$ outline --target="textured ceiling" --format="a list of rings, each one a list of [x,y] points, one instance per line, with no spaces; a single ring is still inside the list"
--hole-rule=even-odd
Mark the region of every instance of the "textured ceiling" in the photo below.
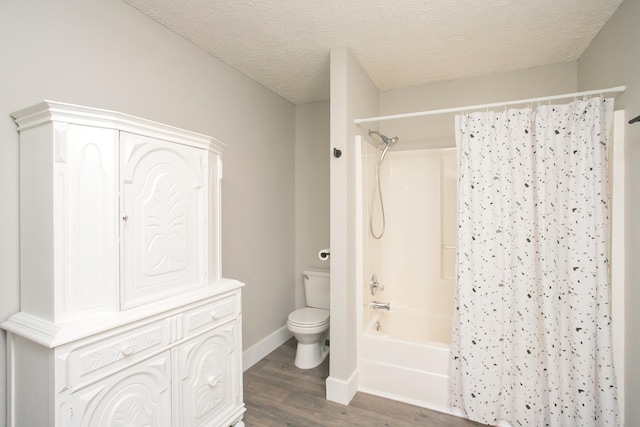
[[[348,46],[381,92],[397,88],[571,61],[576,61],[623,0],[324,0],[318,1],[296,0],[124,0],[129,4],[296,105],[329,98],[329,52],[332,47]]]

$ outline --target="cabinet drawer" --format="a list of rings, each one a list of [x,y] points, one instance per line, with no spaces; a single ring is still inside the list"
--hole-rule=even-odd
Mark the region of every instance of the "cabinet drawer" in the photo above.
[[[184,313],[183,318],[183,325],[185,338],[207,330],[218,325],[234,318],[240,313],[239,300],[236,294],[220,299],[192,309]]]
[[[132,364],[156,351],[160,351],[168,346],[170,342],[170,329],[165,319],[160,321],[125,331],[114,330],[107,334],[104,334],[105,338],[98,340],[93,340],[89,343],[83,345],[82,341],[76,344],[69,352],[65,362],[68,374],[66,380],[68,388],[83,383],[88,382],[100,377],[109,375]]]

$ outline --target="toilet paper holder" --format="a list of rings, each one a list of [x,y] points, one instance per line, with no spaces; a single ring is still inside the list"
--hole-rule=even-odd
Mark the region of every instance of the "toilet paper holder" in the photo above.
[[[318,255],[319,259],[323,261],[327,261],[330,257],[330,249],[326,248],[328,249],[323,249],[319,251]]]

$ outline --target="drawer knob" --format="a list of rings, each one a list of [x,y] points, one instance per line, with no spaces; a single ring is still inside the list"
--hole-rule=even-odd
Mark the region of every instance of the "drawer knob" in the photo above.
[[[211,313],[211,318],[214,320],[218,319],[220,316],[219,312],[215,310],[212,310]]]
[[[210,388],[214,388],[217,385],[218,381],[216,377],[212,376],[208,378],[208,381],[207,381]]]
[[[133,352],[133,347],[130,345],[125,345],[122,349],[122,353],[124,356],[128,356],[132,354]]]

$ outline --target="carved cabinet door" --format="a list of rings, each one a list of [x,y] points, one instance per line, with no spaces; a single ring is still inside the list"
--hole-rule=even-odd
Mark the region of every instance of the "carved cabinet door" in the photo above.
[[[123,132],[121,136],[121,201],[120,205],[121,227],[121,307],[125,309],[189,291],[205,285],[208,277],[207,266],[208,252],[206,239],[208,227],[207,205],[208,183],[207,167],[208,157],[206,150]]]
[[[236,411],[240,402],[240,376],[241,367],[238,362],[237,348],[238,330],[238,322],[235,320],[205,334],[188,341],[176,348],[177,362],[179,366],[177,374],[178,378],[175,386],[179,388],[180,403],[178,403],[176,416],[178,425],[195,427],[221,425],[223,421]]]
[[[172,416],[171,391],[171,365],[170,350],[144,361],[140,362],[97,383],[72,393],[66,403],[63,403],[59,412],[63,420],[59,425],[88,427],[99,426],[109,426],[170,427]]]

